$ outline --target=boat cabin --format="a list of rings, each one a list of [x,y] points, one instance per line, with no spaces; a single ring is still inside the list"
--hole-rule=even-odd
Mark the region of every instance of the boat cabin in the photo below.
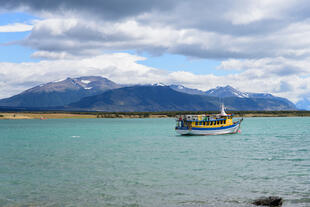
[[[181,127],[179,128],[186,127],[190,128],[194,127],[197,128],[203,127],[203,128],[207,127],[210,128],[215,127],[228,126],[233,124],[232,117],[233,119],[233,115],[232,114],[228,114],[224,116],[220,115],[210,116],[212,115],[181,115],[177,116],[177,127]]]

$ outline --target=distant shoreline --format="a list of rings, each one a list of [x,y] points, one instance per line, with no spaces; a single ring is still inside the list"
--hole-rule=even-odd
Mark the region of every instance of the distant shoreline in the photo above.
[[[202,111],[196,112],[198,111],[192,112],[189,111],[185,112],[152,112],[78,112],[56,111],[32,111],[28,112],[28,111],[23,112],[19,111],[17,112],[0,112],[0,119],[78,119],[89,118],[87,119],[94,118],[173,118],[179,114],[201,114],[206,113],[210,114],[219,113],[214,111],[210,112]],[[239,111],[232,113],[237,117],[310,117],[310,111]]]

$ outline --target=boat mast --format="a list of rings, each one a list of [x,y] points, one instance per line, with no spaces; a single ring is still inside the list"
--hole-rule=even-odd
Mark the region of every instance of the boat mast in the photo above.
[[[223,116],[227,116],[227,113],[226,115],[224,104],[222,103],[221,107],[221,111],[220,115]]]

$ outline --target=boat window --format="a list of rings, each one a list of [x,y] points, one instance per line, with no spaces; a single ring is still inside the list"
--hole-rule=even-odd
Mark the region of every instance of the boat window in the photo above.
[[[224,124],[226,124],[226,118],[224,121]]]
[[[198,125],[198,122],[196,120],[195,125]]]
[[[213,121],[210,121],[210,125],[212,126],[213,125]]]

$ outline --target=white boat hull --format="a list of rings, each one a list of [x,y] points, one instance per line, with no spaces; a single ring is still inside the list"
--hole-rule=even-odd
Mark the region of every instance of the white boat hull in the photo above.
[[[181,135],[210,135],[229,134],[233,134],[238,132],[240,127],[241,122],[239,120],[236,124],[229,126],[225,127],[207,128],[200,128],[196,127],[191,129],[181,128],[176,128],[176,132]]]

